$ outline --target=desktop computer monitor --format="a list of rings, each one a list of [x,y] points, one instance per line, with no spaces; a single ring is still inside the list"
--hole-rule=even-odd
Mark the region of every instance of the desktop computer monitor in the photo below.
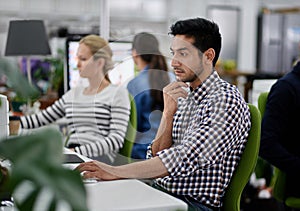
[[[134,77],[134,63],[131,54],[131,50],[132,46],[131,42],[127,41],[110,41],[109,44],[112,50],[113,54],[114,68],[108,72],[111,83],[118,85],[125,85],[130,79]],[[64,77],[64,90],[65,92],[74,87],[80,85],[87,86],[88,84],[87,79],[81,78],[77,66],[77,59],[76,55],[79,44],[79,40],[86,35],[75,35],[69,36],[66,40],[66,61]]]

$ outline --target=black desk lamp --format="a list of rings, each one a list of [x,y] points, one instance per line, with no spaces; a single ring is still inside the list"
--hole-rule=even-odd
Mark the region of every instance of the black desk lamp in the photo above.
[[[14,20],[10,21],[7,40],[5,54],[5,56],[26,56],[26,68],[28,80],[31,85],[32,82],[31,77],[31,73],[30,56],[35,55],[47,55],[51,53],[45,28],[44,24],[42,20]]]

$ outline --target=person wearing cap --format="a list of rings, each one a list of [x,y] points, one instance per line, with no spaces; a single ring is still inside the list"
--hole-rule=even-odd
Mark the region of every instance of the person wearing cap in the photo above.
[[[137,110],[137,133],[135,142],[133,146],[131,157],[135,159],[145,159],[148,145],[150,144],[155,137],[160,121],[163,108],[163,95],[162,90],[166,85],[175,80],[175,75],[168,71],[168,69],[165,58],[161,53],[159,49],[159,42],[155,36],[147,32],[143,32],[136,35],[133,40],[132,47],[132,54],[134,62],[140,73],[128,83],[127,88],[129,92],[134,98]]]

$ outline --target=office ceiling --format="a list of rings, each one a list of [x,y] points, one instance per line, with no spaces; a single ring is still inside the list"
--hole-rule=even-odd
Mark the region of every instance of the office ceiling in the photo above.
[[[9,20],[16,19],[44,19],[47,27],[49,31],[56,30],[61,27],[67,27],[72,32],[84,32],[99,31],[99,27],[101,8],[101,0],[42,0],[10,0],[8,1],[0,1],[0,33],[6,33]],[[107,0],[110,10],[110,26],[112,36],[120,34],[132,33],[137,30],[141,30],[145,27],[149,28],[153,27],[164,33],[172,16],[183,14],[184,9],[188,15],[189,7],[197,7],[203,11],[202,7],[212,4],[225,5],[239,5],[244,1],[238,0],[176,0],[114,0]],[[271,9],[296,7],[300,9],[300,1],[296,0],[255,0],[260,7],[267,7]]]

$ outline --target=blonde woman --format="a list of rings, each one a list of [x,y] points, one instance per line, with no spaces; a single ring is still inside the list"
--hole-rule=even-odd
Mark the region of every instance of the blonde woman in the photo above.
[[[130,109],[130,104],[127,89],[111,84],[107,73],[113,67],[112,56],[112,52],[106,40],[96,35],[88,35],[80,40],[77,54],[78,60],[77,66],[81,77],[88,79],[89,83],[88,87],[77,87],[72,89],[63,95],[61,99],[57,100],[54,104],[41,112],[30,116],[24,116],[20,118],[22,128],[34,128],[46,125],[55,121],[65,116],[68,123],[68,131],[71,133],[68,141],[68,147],[80,154],[90,157],[101,157],[111,162],[121,147],[122,147],[129,119]]]

